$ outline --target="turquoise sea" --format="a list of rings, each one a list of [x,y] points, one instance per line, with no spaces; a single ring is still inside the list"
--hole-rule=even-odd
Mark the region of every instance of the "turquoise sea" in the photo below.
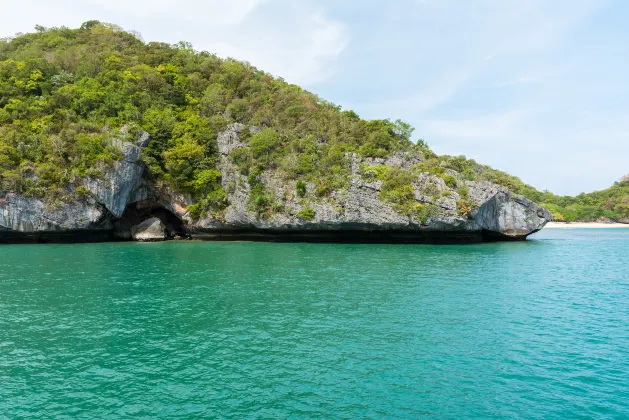
[[[0,247],[0,418],[273,418],[436,418],[459,419],[517,418],[528,419],[629,418],[629,229],[589,230],[544,230],[525,242],[451,246],[174,242],[155,244],[7,245]]]

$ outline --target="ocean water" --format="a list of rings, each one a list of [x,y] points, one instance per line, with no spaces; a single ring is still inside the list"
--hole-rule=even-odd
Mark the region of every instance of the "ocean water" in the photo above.
[[[629,230],[544,230],[526,242],[449,246],[175,242],[155,244],[13,245],[0,247],[0,418],[349,418],[511,418],[534,419],[629,418]]]

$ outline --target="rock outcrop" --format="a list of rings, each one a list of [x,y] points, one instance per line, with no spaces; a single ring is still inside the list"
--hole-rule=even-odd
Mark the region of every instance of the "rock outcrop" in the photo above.
[[[432,242],[440,236],[455,241],[470,239],[470,241],[523,239],[542,228],[552,217],[550,212],[525,198],[510,192],[504,187],[484,181],[479,182],[467,181],[454,171],[448,171],[456,180],[457,185],[464,186],[468,192],[467,200],[475,206],[464,215],[457,206],[461,198],[456,189],[449,188],[441,177],[421,173],[414,187],[416,203],[430,206],[438,211],[422,221],[401,214],[390,204],[381,200],[382,181],[366,179],[361,172],[362,165],[380,165],[409,170],[422,160],[421,156],[405,153],[397,153],[386,159],[361,158],[356,155],[349,156],[350,174],[349,188],[344,191],[335,191],[327,197],[307,200],[298,196],[293,185],[289,185],[272,171],[265,172],[262,176],[265,186],[272,191],[283,210],[265,218],[257,215],[250,205],[250,189],[247,179],[230,160],[229,156],[233,151],[246,146],[240,139],[242,125],[236,124],[218,137],[218,147],[221,154],[220,167],[223,187],[229,194],[229,205],[221,217],[208,217],[197,220],[187,219],[188,228],[192,236],[207,238],[230,237],[230,230],[236,236],[245,232],[251,236],[267,234],[278,240],[299,236],[306,240],[315,236],[328,236],[330,240],[340,237],[354,236],[361,240],[366,232],[380,240],[403,241]],[[313,218],[305,219],[300,215],[305,208],[312,208]],[[315,185],[308,185],[307,190],[313,190]]]
[[[120,150],[121,159],[112,163],[111,167],[101,167],[101,176],[97,178],[87,178],[84,183],[87,193],[77,194],[75,188],[70,188],[68,192],[76,197],[71,202],[47,203],[38,198],[26,197],[9,193],[0,199],[0,230],[5,232],[4,236],[15,236],[20,233],[32,234],[40,232],[48,233],[52,232],[95,231],[110,232],[113,228],[113,222],[123,214],[131,194],[141,182],[144,166],[140,161],[141,148],[123,140],[114,140],[112,144]],[[148,133],[140,133],[140,139],[146,144]],[[98,238],[107,238],[105,234]],[[7,235],[10,231],[15,235]]]
[[[85,181],[85,186],[95,201],[101,204],[111,213],[114,218],[119,218],[123,213],[127,205],[131,194],[138,186],[140,182],[144,168],[139,162],[141,150],[138,146],[125,142],[116,139],[112,144],[121,151],[122,159],[113,163],[111,167],[103,170],[103,174],[98,178],[87,178]]]
[[[148,144],[149,136],[143,132],[135,142],[114,140],[123,157],[101,172],[101,176],[83,181],[88,193],[76,198],[74,202],[51,206],[38,199],[9,194],[0,199],[0,235],[0,241],[9,234],[30,234],[40,232],[71,232],[94,231],[108,232],[112,240],[163,240],[169,236],[186,236],[209,239],[327,240],[395,242],[448,242],[523,239],[542,228],[552,217],[550,212],[525,198],[514,194],[504,187],[487,182],[468,181],[456,172],[447,169],[450,187],[444,180],[444,176],[418,172],[412,185],[415,205],[432,210],[422,216],[402,214],[394,205],[382,199],[383,182],[364,173],[364,167],[385,166],[409,171],[424,159],[419,153],[397,152],[387,159],[363,158],[356,155],[347,155],[347,187],[321,196],[310,194],[306,197],[297,194],[294,182],[286,182],[276,171],[268,170],[259,176],[266,189],[275,199],[279,210],[261,216],[252,208],[250,183],[232,161],[230,155],[236,150],[248,146],[241,138],[243,125],[235,124],[217,137],[222,185],[227,194],[228,207],[196,220],[186,210],[193,202],[191,197],[158,188],[142,177],[144,168],[140,160],[141,148]],[[316,185],[308,184],[305,189],[312,192]],[[258,128],[250,127],[249,132],[256,132]]]
[[[159,218],[154,217],[144,221],[140,224],[136,225],[131,228],[131,235],[132,239],[141,242],[150,242],[163,241],[167,238],[165,227]]]
[[[474,212],[474,223],[481,229],[494,235],[515,238],[525,237],[537,231],[547,223],[552,218],[552,214],[547,210],[537,205],[531,201],[521,196],[514,195],[508,191],[500,191],[487,201]]]
[[[0,230],[22,232],[28,232],[95,229],[112,229],[112,224],[106,217],[107,210],[92,199],[78,200],[73,203],[47,204],[36,198],[25,197],[10,193],[0,200]]]

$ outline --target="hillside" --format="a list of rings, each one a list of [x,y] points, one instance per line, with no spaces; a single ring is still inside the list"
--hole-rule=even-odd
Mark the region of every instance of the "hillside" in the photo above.
[[[402,122],[364,121],[351,111],[346,111],[280,79],[276,79],[246,63],[220,59],[208,53],[196,53],[186,43],[173,46],[160,43],[146,43],[112,25],[89,22],[76,30],[57,28],[20,36],[0,44],[0,136],[2,155],[0,166],[3,190],[63,201],[67,184],[93,174],[99,163],[108,163],[120,157],[109,145],[113,134],[125,125],[130,133],[146,130],[153,138],[143,157],[154,179],[179,191],[192,194],[210,207],[220,207],[224,196],[216,182],[217,151],[216,136],[233,122],[269,128],[254,139],[252,153],[238,157],[240,162],[253,168],[276,164],[293,178],[318,179],[318,192],[341,186],[346,181],[340,165],[347,152],[357,152],[364,156],[385,157],[397,150],[414,148],[410,140],[412,129]],[[265,211],[262,192],[256,199],[260,211]]]
[[[137,159],[145,169],[129,170],[140,173],[143,185],[156,197],[178,197],[189,224],[208,219],[210,225],[222,222],[237,203],[241,212],[262,221],[283,220],[318,221],[327,210],[333,212],[344,207],[352,182],[373,186],[376,197],[398,215],[420,226],[439,226],[437,215],[461,222],[491,197],[486,191],[498,192],[489,182],[551,208],[559,218],[570,220],[604,216],[616,219],[627,216],[626,182],[606,191],[572,198],[540,192],[513,176],[459,156],[436,156],[423,140],[412,139],[413,128],[403,121],[363,120],[354,112],[340,107],[245,63],[194,50],[189,44],[148,43],[114,25],[89,20],[78,29],[36,27],[37,31],[0,41],[0,197],[10,194],[43,203],[47,209],[95,199],[101,205],[100,195],[126,206],[128,197],[111,197],[112,181],[106,178],[129,162],[120,142],[131,144],[143,137]],[[219,137],[231,132],[234,145],[220,151]],[[238,203],[239,183],[245,184],[246,203]],[[124,209],[105,208],[115,216]],[[133,186],[124,187],[131,195]]]
[[[335,188],[343,188],[348,178],[343,162],[347,153],[355,152],[364,157],[385,158],[399,150],[417,150],[427,158],[417,169],[447,178],[446,169],[455,170],[471,181],[484,180],[502,185],[550,208],[558,219],[583,220],[605,217],[619,219],[629,217],[629,196],[626,183],[601,192],[573,197],[560,197],[523,184],[518,178],[461,157],[435,156],[421,139],[415,145],[411,140],[412,128],[402,121],[363,121],[352,111],[346,111],[300,88],[273,77],[246,63],[196,52],[187,44],[144,43],[137,37],[113,25],[90,21],[78,29],[37,27],[37,32],[0,41],[0,178],[2,190],[44,198],[48,201],[68,200],[68,185],[99,172],[99,164],[108,164],[120,156],[110,145],[112,137],[122,125],[131,133],[146,130],[153,138],[143,157],[150,170],[150,176],[160,184],[192,195],[196,202],[193,212],[198,215],[224,207],[225,194],[218,182],[216,135],[234,122],[268,129],[255,137],[251,151],[235,157],[245,172],[276,164],[289,178],[317,182],[316,193],[322,195]],[[272,203],[261,190],[253,200],[259,213],[271,211]],[[393,191],[394,201],[400,201],[400,191]],[[473,204],[462,202],[463,207]]]
[[[555,219],[559,221],[591,221],[603,219],[607,219],[624,223],[629,223],[629,179],[625,177],[608,189],[586,194],[581,194],[575,197],[565,196],[558,196],[546,193],[541,195],[540,202],[548,209],[553,212]]]

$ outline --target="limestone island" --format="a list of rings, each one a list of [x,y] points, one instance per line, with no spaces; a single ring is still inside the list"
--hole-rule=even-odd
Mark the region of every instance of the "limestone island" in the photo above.
[[[524,239],[544,226],[554,215],[536,202],[560,203],[553,196],[537,191],[515,177],[461,156],[437,156],[422,139],[412,139],[413,128],[403,121],[368,120],[243,62],[193,50],[189,44],[144,43],[139,37],[116,26],[90,20],[77,29],[38,27],[37,32],[0,40],[0,243],[32,242],[151,241],[175,239],[417,243],[450,243]]]

